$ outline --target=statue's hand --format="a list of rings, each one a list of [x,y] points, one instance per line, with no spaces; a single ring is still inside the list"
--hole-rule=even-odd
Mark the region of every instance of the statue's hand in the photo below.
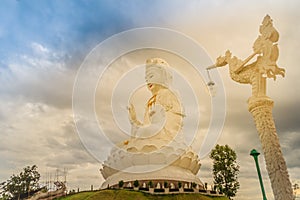
[[[226,60],[226,57],[225,56],[221,57],[223,56],[219,56],[216,60],[215,66],[217,67],[221,67],[226,65],[227,64],[228,64]]]
[[[137,122],[136,113],[134,106],[131,104],[128,106],[129,115],[129,119],[131,123],[136,123]]]

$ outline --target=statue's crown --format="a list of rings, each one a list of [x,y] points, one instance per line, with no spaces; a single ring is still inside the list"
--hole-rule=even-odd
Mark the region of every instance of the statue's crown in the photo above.
[[[151,59],[147,59],[146,62],[146,67],[149,67],[155,65],[153,66],[157,66],[168,67],[169,65],[164,59],[160,58],[149,58]]]

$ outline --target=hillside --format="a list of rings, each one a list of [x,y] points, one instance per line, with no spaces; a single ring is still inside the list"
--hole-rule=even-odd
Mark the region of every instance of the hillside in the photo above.
[[[127,190],[101,190],[103,191],[87,192],[83,192],[71,195],[68,196],[63,198],[59,198],[59,200],[228,200],[228,198],[224,197],[215,197],[192,193],[190,194],[180,194],[158,195],[153,195],[137,191]]]

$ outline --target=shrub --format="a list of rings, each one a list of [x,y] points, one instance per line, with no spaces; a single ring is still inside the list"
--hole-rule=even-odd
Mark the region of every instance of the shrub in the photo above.
[[[182,187],[182,183],[180,182],[178,182],[178,188],[181,188]]]
[[[119,188],[122,188],[124,184],[124,181],[122,180],[120,180],[118,186],[119,184]]]
[[[153,187],[153,183],[154,182],[150,181],[149,180],[148,185],[151,189]]]
[[[133,185],[135,186],[133,187],[138,187],[139,185],[139,181],[137,180],[135,180]]]
[[[165,181],[164,184],[164,188],[167,188],[168,186],[168,182]]]
[[[192,184],[193,189],[194,187],[195,189],[197,185],[194,181]]]

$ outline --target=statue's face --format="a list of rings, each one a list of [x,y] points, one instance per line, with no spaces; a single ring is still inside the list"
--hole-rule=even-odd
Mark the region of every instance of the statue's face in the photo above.
[[[148,83],[147,85],[148,89],[153,93],[151,94],[156,94],[163,86],[159,84],[152,83]]]
[[[153,67],[149,67],[151,68],[147,68],[146,73],[146,77],[145,77],[147,84],[149,90],[153,93],[157,92],[162,86],[161,85],[164,81],[162,77],[163,77],[162,72],[159,68]]]
[[[161,83],[162,81],[162,71],[157,67],[151,67],[146,69],[146,74],[145,78],[147,83]]]

